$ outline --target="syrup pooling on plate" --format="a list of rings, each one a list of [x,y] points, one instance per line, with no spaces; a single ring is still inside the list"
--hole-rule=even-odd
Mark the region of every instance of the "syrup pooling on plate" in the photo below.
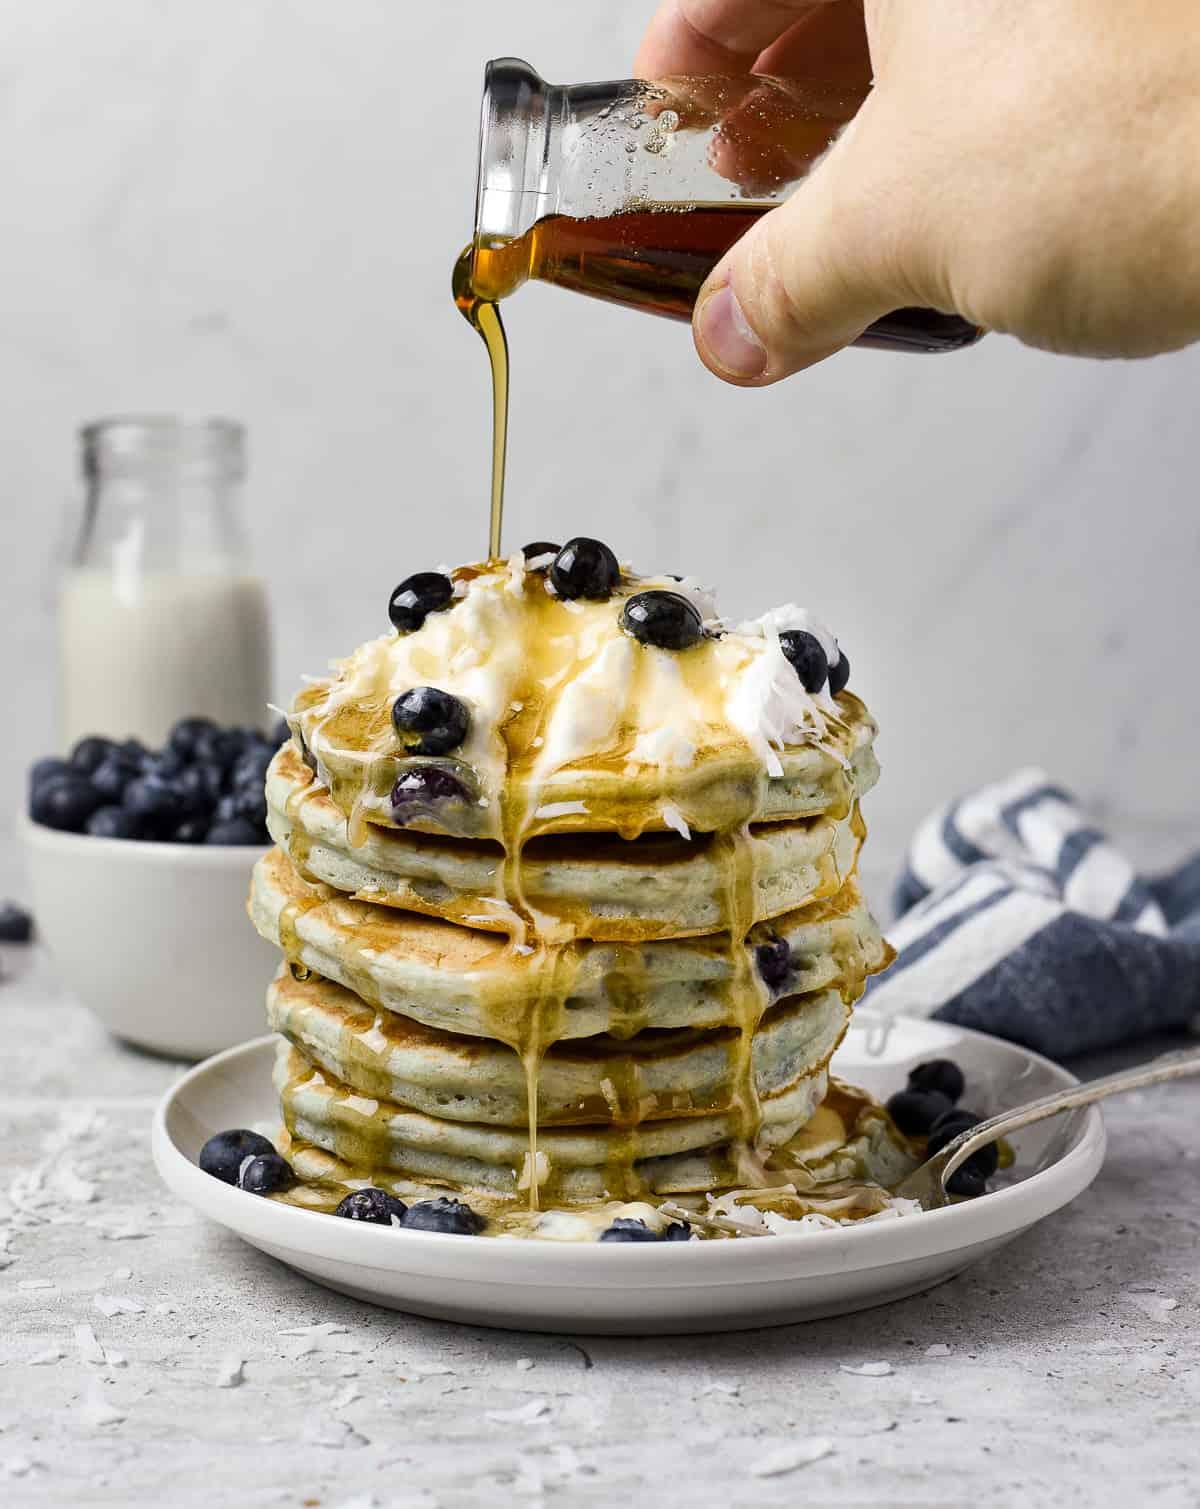
[[[279,753],[266,779],[270,829],[289,857],[267,856],[256,872],[251,915],[294,966],[271,987],[271,1018],[288,1039],[275,1072],[289,1137],[302,1156],[297,1171],[348,1170],[406,1197],[396,1182],[424,1182],[537,1215],[655,1198],[689,1199],[780,1182],[772,1161],[791,1148],[827,1095],[826,1067],[866,978],[888,955],[858,898],[854,875],[864,831],[857,801],[875,779],[870,715],[844,685],[848,665],[832,633],[794,604],[740,625],[719,618],[711,592],[689,578],[638,576],[599,541],[582,537],[451,571],[419,571],[401,581],[388,604],[394,631],[364,645],[296,697],[289,719],[295,746]]]

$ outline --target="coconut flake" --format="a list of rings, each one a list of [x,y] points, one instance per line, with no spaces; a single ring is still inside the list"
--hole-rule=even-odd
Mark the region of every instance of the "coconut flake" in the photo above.
[[[528,1401],[523,1405],[511,1410],[487,1412],[486,1418],[493,1423],[522,1425],[532,1423],[548,1414],[551,1408],[545,1398],[535,1398]]]
[[[769,1477],[783,1475],[816,1462],[834,1452],[834,1441],[825,1437],[812,1437],[803,1439],[778,1447],[750,1465],[750,1474],[756,1477]]]
[[[881,1377],[891,1375],[894,1371],[891,1365],[883,1360],[878,1362],[868,1362],[856,1365],[844,1364],[838,1364],[842,1372],[855,1376],[872,1377]]]
[[[924,1355],[931,1358],[940,1357],[946,1357],[951,1355],[951,1349],[948,1345],[941,1343],[937,1343],[926,1348]]]
[[[244,1373],[245,1359],[239,1356],[229,1355],[220,1364],[214,1381],[217,1388],[230,1389],[239,1387],[244,1381]]]
[[[103,1365],[106,1359],[104,1350],[97,1338],[93,1329],[90,1325],[85,1324],[74,1327],[74,1337],[77,1349],[83,1361],[94,1364]]]
[[[678,807],[673,804],[663,804],[660,808],[660,814],[664,822],[686,840],[690,840],[691,834],[689,825]]]

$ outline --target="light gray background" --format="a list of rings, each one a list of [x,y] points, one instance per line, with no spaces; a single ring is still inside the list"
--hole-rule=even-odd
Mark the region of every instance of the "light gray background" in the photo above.
[[[483,351],[448,300],[450,266],[470,227],[479,74],[485,57],[513,51],[560,81],[626,74],[651,1],[396,4],[394,0],[37,0],[0,18],[0,578],[9,735],[0,742],[0,773],[11,809],[25,764],[53,745],[53,568],[74,486],[73,430],[82,419],[126,408],[230,413],[249,422],[254,453],[249,520],[277,613],[280,692],[382,626],[387,592],[408,571],[480,554],[485,544],[488,393]],[[1181,850],[1195,827],[1199,518],[1194,491],[1197,352],[1134,365],[1066,361],[1024,351],[1001,337],[944,360],[850,352],[769,393],[727,391],[696,364],[686,330],[533,287],[508,306],[514,366],[509,541],[595,531],[636,561],[716,579],[732,612],[793,598],[819,611],[842,638],[882,727],[885,783],[871,804],[878,861],[893,857],[915,817],[949,792],[1033,760],[1076,787],[1121,829]]]

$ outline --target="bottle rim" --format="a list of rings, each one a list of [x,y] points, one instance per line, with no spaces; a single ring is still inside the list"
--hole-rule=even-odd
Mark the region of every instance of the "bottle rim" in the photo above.
[[[246,470],[246,428],[239,421],[217,416],[193,418],[174,415],[149,413],[106,416],[82,425],[78,432],[83,473],[88,480],[156,471],[191,472],[233,481],[243,480]]]

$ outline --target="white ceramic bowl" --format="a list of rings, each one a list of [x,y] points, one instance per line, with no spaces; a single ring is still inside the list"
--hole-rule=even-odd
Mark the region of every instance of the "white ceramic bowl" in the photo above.
[[[35,923],[64,984],[119,1038],[158,1052],[184,1058],[201,1058],[261,1034],[265,1021],[264,990],[279,961],[273,950],[257,935],[245,912],[251,869],[262,851],[255,847],[197,846],[109,839],[59,832],[22,817],[21,831],[30,870]]]
[[[203,1141],[220,1129],[277,1123],[279,1105],[270,1079],[276,1039],[264,1037],[199,1065],[170,1088],[155,1116],[151,1143],[159,1173],[177,1195],[261,1250],[340,1293],[417,1314],[503,1328],[621,1334],[719,1331],[774,1325],[863,1309],[928,1289],[985,1256],[1072,1200],[1098,1173],[1106,1147],[1097,1107],[1029,1127],[1014,1140],[1017,1157],[1006,1185],[974,1201],[909,1217],[795,1236],[736,1241],[621,1245],[510,1241],[389,1229],[335,1218],[247,1194],[203,1173],[196,1164]],[[971,1107],[985,1115],[1076,1082],[1069,1072],[1024,1048],[947,1024],[901,1019],[882,1025],[860,1011],[833,1062],[836,1073],[882,1097],[904,1085],[909,1068],[931,1057],[949,1056],[963,1067]],[[1060,1260],[1085,1265],[1090,1256],[1065,1247]]]

